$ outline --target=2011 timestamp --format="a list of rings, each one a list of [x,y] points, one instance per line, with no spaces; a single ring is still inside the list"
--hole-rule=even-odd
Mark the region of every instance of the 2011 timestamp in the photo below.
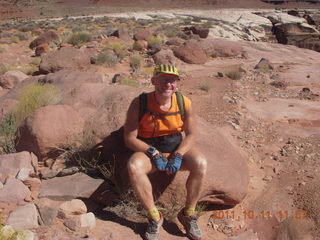
[[[237,212],[233,210],[216,210],[211,213],[210,219],[238,219],[236,220],[245,219],[270,219],[274,216],[278,217],[281,220],[287,219],[291,216],[296,219],[303,219],[307,217],[308,216],[308,212],[304,210],[296,210],[292,211],[284,210],[273,211],[269,210],[262,210],[258,211],[254,210],[245,210],[241,212]]]

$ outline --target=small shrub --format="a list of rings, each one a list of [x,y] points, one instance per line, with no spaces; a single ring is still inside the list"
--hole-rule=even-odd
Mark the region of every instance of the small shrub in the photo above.
[[[225,72],[226,76],[230,78],[231,79],[235,80],[239,80],[241,79],[243,74],[240,67],[238,68],[234,68],[230,69]]]
[[[20,41],[27,40],[29,40],[31,38],[31,34],[29,33],[27,33],[19,32],[14,35],[14,36],[18,37]]]
[[[7,115],[0,123],[0,134],[1,138],[0,143],[4,153],[9,154],[7,153],[12,153],[16,152],[15,145],[15,133],[17,129],[17,122],[15,118],[15,116],[13,112],[12,112],[8,114]]]
[[[164,42],[163,41],[161,38],[157,37],[150,37],[147,39],[148,45],[148,47],[151,48],[155,45],[157,44],[161,44],[160,45]]]
[[[267,65],[261,65],[263,66],[259,66],[259,68],[258,68],[260,72],[267,73],[271,71],[272,69]]]
[[[31,64],[26,64],[24,65],[12,67],[12,69],[21,71],[22,72],[28,75],[31,75],[38,70],[38,66]]]
[[[127,50],[126,46],[125,46],[120,43],[116,42],[112,44],[112,46],[113,50],[119,59],[120,60],[122,60],[127,54]]]
[[[210,82],[206,81],[204,82],[203,82],[199,85],[199,89],[203,91],[208,92],[211,90],[212,86]]]
[[[96,63],[96,64],[100,65],[105,64],[109,67],[111,67],[117,64],[119,61],[118,57],[112,52],[108,51],[107,51],[100,53],[97,58]]]
[[[34,57],[33,59],[29,64],[36,66],[39,66],[41,61],[41,57]]]
[[[130,65],[131,67],[134,71],[139,69],[141,66],[142,57],[140,55],[136,54],[131,56],[130,57]]]
[[[87,32],[75,32],[77,33],[73,33],[68,40],[68,43],[75,45],[80,45],[87,42],[91,41],[92,37],[91,39],[91,34]]]
[[[16,43],[17,43],[21,40],[16,36],[13,36],[10,38],[11,42]]]
[[[213,21],[208,20],[207,22],[206,20],[206,22],[202,24],[202,26],[208,28],[212,28],[214,24]]]
[[[61,94],[59,89],[53,85],[47,84],[43,85],[37,84],[29,84],[21,90],[18,100],[20,101],[15,112],[15,117],[18,124],[20,124],[29,114],[33,112],[37,109],[44,106],[56,104],[61,101]]]
[[[138,87],[139,85],[140,84],[136,81],[130,78],[124,78],[120,80],[120,84],[123,85],[131,86],[134,87]]]
[[[146,67],[142,69],[144,70],[142,70],[145,74],[152,75],[154,70],[154,67],[152,66],[150,67]]]
[[[167,36],[169,38],[176,37],[179,31],[180,31],[179,27],[178,27],[174,25],[165,25],[160,28],[163,32],[164,31],[165,36]]]
[[[135,41],[132,46],[132,49],[138,51],[142,51],[143,50],[143,46],[137,41]]]

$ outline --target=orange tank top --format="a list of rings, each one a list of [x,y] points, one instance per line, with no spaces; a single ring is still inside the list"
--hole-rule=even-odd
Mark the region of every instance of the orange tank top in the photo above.
[[[169,135],[183,131],[183,122],[179,113],[173,115],[157,116],[157,114],[165,114],[170,113],[179,112],[179,108],[177,100],[176,94],[173,94],[172,97],[171,108],[167,111],[161,110],[159,105],[157,104],[154,91],[147,94],[147,106],[148,112],[146,112],[139,123],[138,136],[145,138],[149,138],[153,137]],[[185,111],[189,111],[191,105],[191,101],[187,96],[183,96],[184,99]],[[151,112],[157,113],[155,115],[150,113]]]

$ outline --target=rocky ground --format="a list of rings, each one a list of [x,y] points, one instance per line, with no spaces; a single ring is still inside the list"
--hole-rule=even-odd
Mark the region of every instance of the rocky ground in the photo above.
[[[110,180],[102,193],[96,189],[103,181],[100,175],[92,173],[85,162],[78,162],[78,168],[70,168],[62,157],[53,160],[48,149],[53,146],[70,150],[72,141],[68,137],[90,127],[94,134],[90,141],[99,143],[107,134],[121,126],[129,101],[142,90],[150,90],[150,68],[156,61],[175,63],[182,72],[181,91],[192,99],[194,108],[200,118],[200,136],[215,143],[210,147],[220,151],[223,155],[208,154],[208,160],[219,169],[208,177],[208,183],[240,203],[234,206],[226,205],[227,198],[219,197],[219,193],[211,195],[224,205],[210,205],[210,211],[204,211],[199,220],[205,239],[279,239],[319,239],[319,197],[320,117],[319,52],[276,43],[268,34],[273,23],[262,18],[258,18],[261,22],[250,20],[253,14],[221,11],[220,16],[242,16],[242,24],[223,22],[216,17],[211,19],[192,13],[183,13],[177,29],[167,27],[172,32],[160,33],[156,35],[166,41],[171,40],[174,44],[152,44],[150,37],[156,25],[172,24],[172,20],[128,19],[101,18],[97,23],[90,19],[51,21],[35,24],[16,22],[2,22],[3,30],[0,41],[1,77],[1,118],[7,120],[7,114],[20,104],[24,87],[31,83],[48,83],[60,89],[61,94],[49,103],[56,104],[42,108],[29,116],[20,129],[22,137],[16,147],[21,149],[19,153],[8,155],[9,149],[5,148],[2,129],[2,154],[0,160],[1,171],[0,210],[3,225],[10,225],[17,229],[29,229],[28,239],[139,239],[145,227],[145,220],[141,215],[141,210],[130,194],[111,204],[114,196],[114,186],[110,188]],[[186,239],[174,216],[167,214],[167,220],[161,235],[162,239]],[[71,41],[68,34],[75,27],[74,33],[85,30],[94,33],[94,39],[82,42]],[[45,40],[36,40],[32,51],[28,45],[46,30],[52,29],[58,34],[45,35]],[[101,61],[101,53],[116,54],[118,61],[114,63],[110,60]],[[135,67],[131,55],[142,55],[141,65]],[[225,183],[215,185],[221,178],[226,175],[225,181],[238,187],[231,188]],[[245,189],[246,197],[237,197],[238,189]],[[209,26],[212,19],[218,22],[221,29]],[[251,22],[252,27],[243,35],[243,26]],[[184,28],[184,33],[173,39],[173,30],[179,32]],[[229,164],[227,169],[221,168],[219,160]],[[237,166],[237,162],[248,166],[248,171]],[[202,24],[201,31],[189,27]],[[128,29],[119,31],[124,23],[128,24]],[[196,55],[189,54],[194,47],[198,50]],[[56,128],[57,122],[63,122],[63,127]],[[102,171],[109,179],[113,180],[107,171]],[[157,12],[157,16],[169,16],[164,13]],[[97,198],[92,197],[94,192],[100,192]],[[120,52],[121,46],[125,46],[125,53]],[[179,188],[173,192],[179,197]],[[178,205],[179,199],[170,199]],[[149,30],[140,32],[136,28]],[[210,35],[202,39],[201,34]],[[86,174],[77,172],[85,169]],[[183,48],[178,46],[184,42]],[[229,40],[221,38],[228,36]]]

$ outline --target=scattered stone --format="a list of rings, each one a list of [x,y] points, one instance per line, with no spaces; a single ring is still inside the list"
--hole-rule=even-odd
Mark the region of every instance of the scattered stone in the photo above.
[[[57,216],[58,214],[58,210],[60,202],[55,201],[45,198],[41,199],[40,199],[35,203],[39,211],[40,218],[41,222],[40,221],[41,225],[50,226],[51,226],[54,220]]]
[[[28,204],[20,207],[11,212],[8,218],[7,223],[15,228],[20,229],[31,229],[39,227],[38,222],[38,213],[35,205],[33,204]]]
[[[0,190],[0,202],[9,203],[21,203],[23,202],[25,198],[29,197],[31,194],[30,190],[19,180],[15,178],[9,177],[6,181],[3,188],[1,189]]]
[[[93,213],[91,212],[88,213],[80,215],[70,219],[67,219],[64,223],[65,226],[74,231],[80,231],[83,229],[91,229],[95,227],[96,223],[95,217]]]
[[[104,181],[101,179],[94,179],[83,173],[77,173],[70,176],[61,177],[57,177],[52,179],[42,181],[41,188],[40,197],[43,197],[58,200],[69,200],[77,198],[89,198],[98,188]]]
[[[43,168],[40,172],[41,179],[50,179],[56,177],[60,171],[58,170],[46,168]]]
[[[35,56],[40,56],[45,53],[49,53],[50,49],[49,45],[45,43],[46,44],[42,44],[36,47],[35,52]]]
[[[28,78],[28,75],[20,71],[16,70],[6,71],[3,75],[0,76],[0,86],[3,88],[7,89],[11,89],[17,84]]]
[[[269,60],[265,58],[261,58],[261,59],[258,64],[253,68],[256,69],[257,69],[264,72],[270,72],[268,71],[273,70],[273,66],[272,65],[269,61]]]
[[[272,181],[273,177],[269,175],[268,175],[264,177],[263,180],[268,182],[271,181]]]
[[[29,152],[23,151],[23,152],[8,154],[0,155],[0,181],[3,182],[6,178],[10,176],[15,177],[19,172],[22,168],[26,168],[30,170],[30,173],[34,173],[34,168],[32,165],[32,157],[30,153]]]
[[[137,40],[143,40],[148,41],[149,38],[153,36],[154,36],[156,28],[157,27],[150,27],[143,29],[134,34],[134,39]]]
[[[234,236],[227,239],[228,240],[259,240],[257,236],[252,230],[248,230],[248,231],[242,233],[237,236]]]
[[[80,215],[86,213],[87,213],[87,208],[84,202],[78,199],[73,199],[73,200],[62,203],[58,211],[58,217],[63,219],[70,218],[74,217],[76,215]]]
[[[171,49],[161,49],[160,51],[153,55],[153,57],[155,64],[164,64],[175,65],[176,62],[175,59],[174,55]]]
[[[182,44],[186,41],[184,40],[183,39],[178,37],[173,37],[175,38],[171,38],[166,42],[166,46],[167,45],[171,46],[169,45],[179,46],[184,45]]]
[[[16,177],[18,179],[22,181],[24,181],[29,178],[31,171],[31,169],[29,168],[21,168],[19,172]]]
[[[37,199],[40,192],[41,180],[37,178],[30,178],[26,179],[23,183],[27,186],[28,186],[31,192],[31,198],[33,199]]]
[[[71,175],[76,173],[80,171],[81,170],[77,167],[69,167],[71,168],[66,168],[61,170],[58,174],[59,178],[60,177]]]
[[[112,79],[112,83],[121,83],[122,80],[127,78],[131,78],[130,77],[128,74],[122,73],[118,73],[117,75],[116,73]]]
[[[225,77],[225,73],[223,72],[218,72],[218,77]]]
[[[272,81],[270,84],[270,85],[280,89],[285,89],[287,87],[287,83],[282,81]]]

